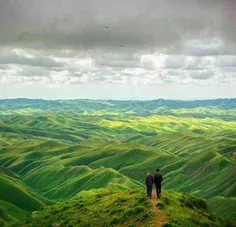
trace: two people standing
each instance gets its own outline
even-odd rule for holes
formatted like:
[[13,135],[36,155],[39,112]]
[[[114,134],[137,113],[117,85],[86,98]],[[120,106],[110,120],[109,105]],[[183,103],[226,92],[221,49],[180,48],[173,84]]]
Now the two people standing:
[[159,199],[161,195],[161,182],[163,181],[163,177],[159,169],[156,169],[156,174],[155,172],[154,177],[152,176],[150,172],[148,172],[146,178],[147,194],[147,195],[150,199],[152,195],[152,189],[154,183],[156,187],[156,194]]

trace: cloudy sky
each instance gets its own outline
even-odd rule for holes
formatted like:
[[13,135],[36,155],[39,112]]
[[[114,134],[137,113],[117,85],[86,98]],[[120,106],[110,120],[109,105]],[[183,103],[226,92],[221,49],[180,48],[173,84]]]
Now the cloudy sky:
[[14,98],[19,97],[53,99],[68,98],[119,99],[154,99],[158,98],[177,99],[202,99],[236,97],[236,0],[230,0],[112,0],[0,0],[0,98]]

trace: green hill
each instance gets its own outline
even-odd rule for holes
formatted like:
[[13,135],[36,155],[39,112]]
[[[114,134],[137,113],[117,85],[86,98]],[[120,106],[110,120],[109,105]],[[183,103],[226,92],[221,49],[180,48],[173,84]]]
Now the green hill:
[[121,188],[135,188],[140,187],[140,183],[130,179],[127,177],[112,169],[108,169],[103,167],[93,170],[86,166],[67,167],[54,165],[54,166],[47,165],[34,171],[31,173],[24,176],[23,179],[26,184],[38,190],[45,196],[50,199],[68,199],[73,197],[79,192],[83,190],[87,190],[97,188]]
[[[7,174],[0,171],[0,183],[1,187],[0,196],[0,221],[7,222],[23,221],[33,210],[38,210],[47,204],[51,204],[53,203],[46,199],[31,188],[30,188],[20,181],[21,180],[14,175],[8,169]],[[0,168],[5,170],[3,171],[7,172],[5,168]]]
[[[220,118],[226,120],[236,120],[236,115],[235,113],[236,103],[235,99],[227,99],[205,100],[188,101],[170,100],[158,99],[160,100],[140,101],[131,100],[127,101],[105,100],[57,100],[53,101],[49,100],[29,99],[6,99],[4,100],[0,100],[0,114],[5,115],[13,115],[18,114],[22,115],[27,114],[34,114],[67,112],[88,115],[107,115],[105,114],[116,115],[124,114],[133,115],[149,115],[153,114],[166,115],[170,115],[188,117],[207,118],[205,117]],[[37,120],[31,126],[40,124]]]
[[236,215],[236,199],[235,197],[227,198],[219,196],[215,196],[217,197],[213,197],[208,200],[208,205],[209,207],[217,216],[222,217],[228,218],[235,219]]
[[[235,218],[236,178],[236,140],[235,99],[186,102],[165,100],[144,101],[140,102],[136,101],[67,100],[51,101],[19,99],[21,100],[0,100],[0,154],[0,217],[3,223],[23,220],[33,211],[38,210],[51,203],[56,203],[56,206],[71,201],[81,195],[95,189],[104,190],[109,194],[120,191],[142,187],[148,170],[154,171],[158,166],[165,177],[162,187],[204,198],[212,211],[219,217]],[[171,207],[175,207],[173,202]]]
[[216,218],[215,216],[210,213],[204,200],[171,191],[164,191],[161,201],[154,198],[148,200],[143,189],[138,189],[134,190],[118,192],[102,190],[85,191],[80,193],[76,198],[65,203],[58,204],[44,208],[44,209],[34,213],[31,220],[27,221],[23,226],[91,226],[103,227],[104,226],[124,226],[122,227],[139,226],[147,227],[154,226],[162,226],[166,227],[173,226],[190,226],[188,227],[202,226],[229,227],[234,225],[234,222],[226,222]]

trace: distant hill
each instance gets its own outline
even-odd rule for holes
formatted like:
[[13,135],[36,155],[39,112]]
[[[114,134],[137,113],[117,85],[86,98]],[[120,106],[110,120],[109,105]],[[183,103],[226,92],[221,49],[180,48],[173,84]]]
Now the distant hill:
[[225,119],[236,119],[235,108],[236,110],[236,98],[230,99],[201,100],[191,101],[166,100],[162,99],[146,101],[134,101],[98,100],[56,100],[52,101],[48,100],[32,99],[24,99],[20,98],[18,99],[10,99],[0,100],[0,114],[4,115],[17,114],[51,113],[60,112],[68,112],[80,114],[105,115],[117,115],[121,114],[138,115],[163,114],[170,114],[176,116],[213,117],[219,117]]

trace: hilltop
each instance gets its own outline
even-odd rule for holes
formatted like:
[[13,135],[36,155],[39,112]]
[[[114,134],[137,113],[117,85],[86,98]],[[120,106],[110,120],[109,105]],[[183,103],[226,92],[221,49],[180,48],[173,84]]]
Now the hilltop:
[[204,200],[184,194],[179,193],[172,191],[164,191],[163,195],[161,200],[155,198],[149,199],[146,198],[144,189],[138,189],[134,190],[124,191],[118,192],[114,191],[100,190],[85,191],[80,193],[72,200],[68,201],[65,203],[60,203],[52,206],[44,207],[39,211],[32,212],[32,217],[20,226],[59,226],[67,227],[72,226],[79,226],[83,227],[88,226],[95,226],[100,227],[109,226],[136,227],[140,226],[144,227],[159,226],[170,227],[187,226],[191,227],[200,226],[228,227],[232,226],[236,223],[219,219],[210,213]]

